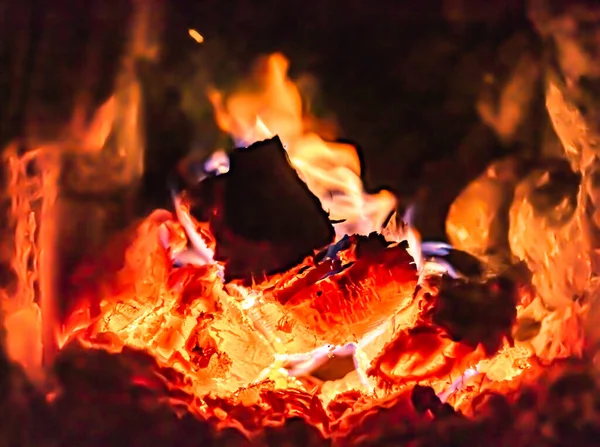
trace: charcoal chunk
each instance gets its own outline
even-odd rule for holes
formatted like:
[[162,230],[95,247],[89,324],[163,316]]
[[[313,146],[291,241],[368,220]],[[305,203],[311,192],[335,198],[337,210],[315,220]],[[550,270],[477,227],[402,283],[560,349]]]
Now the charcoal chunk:
[[442,404],[438,396],[436,395],[434,389],[428,386],[416,385],[415,386],[412,391],[411,396],[411,401],[416,411],[421,413],[430,410],[435,410],[439,408]]
[[503,276],[489,278],[485,282],[470,281],[446,277],[442,278],[440,289],[432,316],[434,323],[445,329],[454,341],[459,341],[474,347],[481,343],[487,354],[495,353],[501,346],[503,337],[511,338],[510,331],[516,319],[517,289],[515,282]]
[[195,205],[191,212],[201,220],[209,220],[211,229],[217,241],[215,258],[226,263],[226,279],[252,280],[265,274],[273,274],[293,267],[316,250],[325,246],[333,241],[335,234],[327,213],[323,210],[320,202],[298,175],[290,163],[285,150],[279,138],[275,137],[231,153],[229,172],[203,181],[189,193]]

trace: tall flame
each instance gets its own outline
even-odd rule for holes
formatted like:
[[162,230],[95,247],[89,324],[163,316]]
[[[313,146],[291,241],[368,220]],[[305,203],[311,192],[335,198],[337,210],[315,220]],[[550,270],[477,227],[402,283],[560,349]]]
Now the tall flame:
[[3,258],[8,255],[11,259],[10,266],[15,275],[14,286],[0,291],[0,304],[5,315],[4,324],[6,331],[6,349],[10,358],[23,366],[32,377],[36,378],[41,371],[44,344],[51,345],[48,337],[52,337],[52,326],[43,325],[42,321],[53,322],[52,269],[54,252],[52,243],[55,229],[55,222],[52,215],[57,193],[58,172],[55,147],[49,146],[43,147],[20,154],[18,143],[12,145],[5,149],[4,160],[8,176],[8,192],[10,199],[9,227],[14,230],[14,239],[7,246],[3,240]]
[[[9,264],[15,275],[15,287],[0,290],[0,299],[6,332],[6,350],[10,357],[35,376],[40,372],[43,361],[51,361],[56,349],[56,327],[58,323],[58,280],[62,273],[58,260],[80,256],[81,244],[61,243],[64,235],[85,231],[86,242],[93,246],[108,225],[107,213],[85,212],[91,209],[89,203],[71,202],[60,194],[59,185],[87,195],[125,189],[133,195],[141,178],[144,166],[144,145],[141,116],[143,103],[141,84],[136,75],[135,62],[142,58],[151,60],[156,58],[158,49],[157,23],[162,9],[162,2],[136,0],[128,49],[125,53],[114,93],[96,112],[89,123],[87,118],[86,101],[82,100],[75,108],[71,125],[66,130],[65,139],[58,142],[36,142],[36,135],[29,135],[25,144],[27,151],[22,153],[20,144],[13,144],[4,151],[3,161],[8,175],[7,193],[10,199],[9,230],[14,232],[14,241],[3,241],[1,253],[4,263]],[[66,159],[69,169],[61,169]],[[132,207],[124,207],[123,214]]]
[[372,195],[364,191],[361,179],[361,167],[356,149],[352,145],[325,141],[317,133],[310,131],[308,123],[314,120],[303,111],[302,98],[299,89],[287,76],[289,62],[283,55],[276,53],[262,59],[257,63],[251,80],[229,96],[212,88],[208,94],[214,108],[216,122],[223,131],[228,132],[239,146],[246,146],[277,134],[284,144],[292,164],[310,189],[319,199],[333,221],[344,221],[336,225],[336,234],[339,239],[347,234],[368,234],[374,231],[381,231],[384,223],[397,204],[392,193],[384,190]]

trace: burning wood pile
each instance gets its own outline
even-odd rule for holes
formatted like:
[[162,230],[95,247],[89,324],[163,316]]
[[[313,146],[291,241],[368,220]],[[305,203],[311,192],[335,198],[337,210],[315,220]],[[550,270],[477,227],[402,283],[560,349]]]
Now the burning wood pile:
[[[295,83],[288,77],[288,60],[279,53],[260,59],[247,87],[229,94],[213,89],[209,93],[219,127],[233,138],[236,148],[218,151],[206,160],[185,159],[171,180],[172,210],[159,209],[134,222],[68,275],[69,283],[61,286],[54,275],[60,219],[60,174],[80,156],[49,145],[23,154],[17,145],[6,151],[13,244],[5,249],[18,286],[3,288],[4,337],[1,353],[0,445],[177,445],[242,445],[375,446],[398,445],[593,445],[600,432],[600,386],[596,365],[597,184],[595,108],[584,108],[585,86],[580,80],[595,73],[593,66],[582,64],[577,72],[571,62],[558,58],[547,77],[547,110],[566,154],[565,160],[527,163],[514,159],[498,161],[457,198],[447,218],[450,244],[423,241],[407,215],[399,216],[397,200],[390,191],[365,192],[356,148],[324,140],[326,124],[311,117]],[[103,107],[79,143],[96,160],[115,131],[119,147],[136,146],[125,160],[124,176],[134,185],[139,168],[138,88],[132,79]],[[536,18],[559,49],[580,42],[564,16]],[[57,307],[58,300],[68,304],[63,313]]]

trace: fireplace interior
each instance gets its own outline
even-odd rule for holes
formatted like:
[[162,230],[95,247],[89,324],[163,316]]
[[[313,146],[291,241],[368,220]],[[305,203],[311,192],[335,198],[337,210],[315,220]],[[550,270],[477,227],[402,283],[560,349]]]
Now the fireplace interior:
[[471,0],[404,2],[317,1],[209,2],[145,0],[57,0],[46,2],[1,0],[0,146],[2,150],[0,277],[0,446],[400,446],[595,446],[600,433],[598,293],[600,210],[598,186],[600,7],[591,1],[513,0],[483,5]]

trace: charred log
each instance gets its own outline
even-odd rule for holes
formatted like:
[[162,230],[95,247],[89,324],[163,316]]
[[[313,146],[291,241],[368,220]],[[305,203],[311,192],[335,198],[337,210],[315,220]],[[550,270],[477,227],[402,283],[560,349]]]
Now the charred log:
[[459,280],[445,277],[435,279],[425,288],[416,289],[416,299],[422,300],[419,306],[422,310],[413,327],[399,331],[372,363],[368,373],[383,385],[390,385],[404,381],[413,381],[417,382],[437,377],[444,377],[464,370],[468,367],[496,353],[501,347],[505,339],[511,341],[511,330],[516,319],[517,291],[516,284],[510,279],[502,276],[491,278],[483,282]]
[[516,320],[517,290],[516,284],[507,278],[499,277],[481,283],[450,279],[449,277],[443,277],[440,286],[437,299],[431,312],[432,321],[437,325],[444,328],[453,340],[462,342],[475,348],[480,342],[487,354],[492,354],[500,348],[504,338],[509,337],[512,326]]
[[199,219],[210,221],[211,230],[217,239],[216,260],[227,261],[226,274],[227,279],[239,278],[247,280],[267,274],[272,274],[293,267],[317,249],[329,244],[334,239],[334,230],[318,199],[314,196],[290,164],[280,139],[276,137],[230,154],[230,169],[228,173],[208,179],[189,191],[189,196],[197,206],[192,210]]

